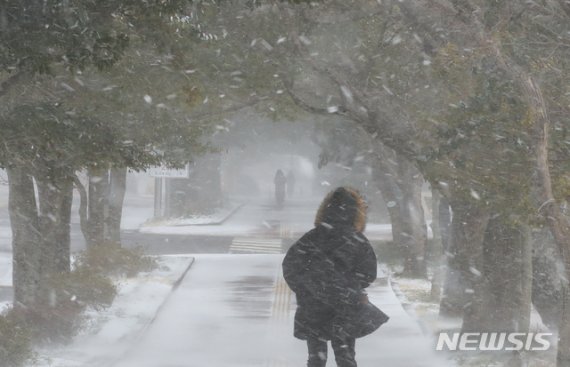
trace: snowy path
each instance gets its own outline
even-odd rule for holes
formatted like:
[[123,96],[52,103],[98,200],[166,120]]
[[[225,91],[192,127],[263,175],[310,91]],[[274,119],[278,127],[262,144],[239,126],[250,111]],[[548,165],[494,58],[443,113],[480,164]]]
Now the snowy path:
[[[115,367],[251,367],[255,366],[272,367],[305,366],[306,350],[304,342],[292,337],[294,298],[283,281],[280,272],[281,255],[196,255],[196,261],[183,282],[164,307],[154,323],[143,337]],[[442,367],[448,364],[433,353],[433,342],[423,336],[418,326],[405,312],[385,281],[378,281],[370,290],[370,299],[390,315],[391,320],[378,331],[370,336],[357,340],[357,358],[360,367],[388,366],[393,367]],[[335,365],[331,350],[328,366]]]
[[[146,234],[209,236],[253,237],[291,238],[297,238],[309,230],[313,228],[315,214],[320,204],[320,200],[310,199],[299,199],[289,200],[284,208],[280,210],[276,209],[272,202],[264,198],[249,201],[221,224],[209,225],[161,225],[153,224],[143,225],[139,231]],[[391,224],[368,223],[365,234],[370,240],[382,240],[387,241],[392,239]]]

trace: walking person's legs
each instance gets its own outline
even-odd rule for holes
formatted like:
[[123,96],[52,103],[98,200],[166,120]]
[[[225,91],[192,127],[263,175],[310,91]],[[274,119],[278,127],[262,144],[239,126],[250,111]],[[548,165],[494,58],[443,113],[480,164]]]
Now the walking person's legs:
[[322,340],[316,339],[308,339],[307,341],[309,357],[307,363],[307,367],[325,367],[327,359],[327,342]]
[[355,339],[350,337],[336,337],[332,339],[331,345],[334,351],[335,357],[336,362],[338,367],[357,367],[357,364],[355,360]]

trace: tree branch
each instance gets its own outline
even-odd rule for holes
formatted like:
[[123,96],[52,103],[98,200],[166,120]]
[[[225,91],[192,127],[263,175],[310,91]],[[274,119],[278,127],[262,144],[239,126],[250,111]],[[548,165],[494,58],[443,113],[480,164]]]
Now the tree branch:
[[313,106],[307,103],[293,92],[293,81],[281,75],[281,80],[287,93],[293,102],[299,107],[307,112],[315,114],[328,115],[334,114],[339,115],[344,115],[346,111],[343,107],[339,107],[339,109],[335,111],[326,108]]

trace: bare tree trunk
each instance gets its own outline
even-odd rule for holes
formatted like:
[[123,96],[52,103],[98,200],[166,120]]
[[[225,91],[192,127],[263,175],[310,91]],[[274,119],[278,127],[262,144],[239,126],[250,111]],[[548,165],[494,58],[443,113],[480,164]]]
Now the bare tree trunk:
[[464,200],[456,200],[452,197],[450,202],[453,212],[450,247],[446,253],[447,269],[440,309],[440,315],[447,317],[463,317],[465,307],[473,294],[473,277],[477,275],[470,270],[480,268],[483,251],[483,243],[485,232],[489,218],[488,211]]
[[106,233],[106,241],[116,244],[120,244],[120,231],[124,198],[126,190],[126,182],[127,168],[113,168],[110,172],[110,180],[108,200],[108,211],[105,223],[107,228]]
[[[563,296],[561,324],[558,334],[558,341],[557,364],[558,367],[570,367],[570,298],[570,290],[567,284],[564,288]],[[568,264],[566,266],[568,269]]]
[[404,263],[404,273],[409,276],[416,277],[426,277],[427,273],[426,266],[427,230],[421,196],[422,187],[424,180],[422,176],[415,166],[405,159],[398,158],[398,169],[400,174],[398,178],[398,185],[402,194],[401,202],[402,234],[402,248],[405,256]]
[[41,254],[40,265],[41,273],[40,286],[41,302],[57,302],[51,289],[50,276],[70,271],[70,223],[73,186],[71,177],[59,172],[51,171],[38,173],[37,180],[39,201],[40,205],[39,220],[41,231]]
[[444,251],[441,233],[440,218],[439,211],[440,213],[440,192],[432,188],[432,218],[431,227],[433,235],[432,246],[433,275],[431,281],[431,288],[430,295],[433,300],[438,301],[441,299],[443,278],[443,265],[444,267],[443,255]]
[[387,210],[390,216],[392,231],[392,240],[395,245],[399,247],[402,242],[402,236],[401,238],[402,229],[400,203],[401,194],[397,185],[395,176],[387,163],[383,158],[379,157],[376,165],[374,168],[374,175],[376,184],[387,204]]
[[423,178],[414,166],[406,160],[396,158],[395,154],[386,153],[386,148],[380,148],[375,174],[376,182],[387,204],[392,226],[393,243],[398,249],[404,260],[404,274],[413,277],[426,277],[425,253],[427,245],[427,230],[422,203],[421,193]]
[[40,253],[38,246],[41,236],[34,189],[33,178],[30,172],[24,168],[18,167],[7,167],[9,186],[9,209],[12,234],[14,303],[15,307],[31,307],[36,304],[40,278]]
[[73,183],[75,187],[78,191],[80,196],[79,214],[80,220],[80,227],[83,235],[88,246],[92,245],[89,241],[92,237],[90,232],[91,228],[89,225],[88,208],[88,203],[89,199],[87,190],[77,175],[73,175]]
[[89,229],[87,235],[89,236],[86,240],[87,244],[90,246],[102,244],[105,240],[105,218],[107,210],[107,199],[109,183],[109,171],[105,168],[93,168],[88,171],[89,182],[88,193],[88,221],[87,221]]
[[448,199],[444,196],[440,196],[439,212],[437,214],[439,219],[440,233],[444,254],[450,247],[451,237],[451,232],[452,214]]
[[127,168],[113,168],[109,170],[97,169],[92,169],[88,171],[89,182],[89,186],[87,190],[76,175],[73,178],[73,182],[78,190],[80,195],[80,206],[79,211],[81,227],[85,239],[88,246],[95,246],[106,242],[120,245],[120,232],[122,216],[123,203],[126,190],[126,182]]
[[[527,99],[535,115],[535,131],[533,136],[536,153],[536,190],[538,201],[538,211],[544,217],[550,228],[563,259],[566,273],[566,278],[570,280],[570,220],[562,212],[553,194],[548,155],[550,121],[546,112],[546,107],[540,88],[530,76],[519,81],[524,88]],[[557,367],[570,367],[570,293],[566,285],[563,294],[562,314],[559,331],[558,340]]]
[[553,330],[558,329],[560,325],[563,301],[564,288],[568,282],[565,278],[563,260],[558,248],[551,235],[549,228],[546,227],[533,230],[533,273],[532,302],[536,310],[539,314],[544,324]]
[[489,221],[485,234],[483,255],[477,265],[473,264],[469,270],[472,274],[470,282],[473,286],[473,292],[465,311],[462,330],[466,332],[528,332],[530,319],[531,303],[532,269],[531,246],[528,228],[525,224],[515,223],[509,218],[504,215],[495,215]]
[[[567,279],[570,279],[570,219],[564,216],[552,192],[552,182],[550,173],[548,153],[550,120],[547,112],[548,108],[543,98],[542,92],[540,87],[529,73],[507,56],[503,55],[500,45],[497,41],[488,43],[490,48],[494,51],[496,58],[502,67],[519,86],[527,103],[530,113],[533,118],[534,128],[533,141],[536,154],[536,189],[539,211],[543,216],[548,224],[563,257]],[[570,367],[570,305],[568,291],[566,286],[562,314],[562,318],[559,333],[557,361],[558,367]],[[479,23],[479,28],[484,29]]]
[[61,205],[58,210],[60,219],[60,224],[58,228],[57,258],[56,267],[57,272],[65,272],[70,271],[71,265],[70,261],[71,249],[71,210],[73,199],[73,183],[72,178],[68,175],[61,178],[60,184],[61,196],[59,201]]

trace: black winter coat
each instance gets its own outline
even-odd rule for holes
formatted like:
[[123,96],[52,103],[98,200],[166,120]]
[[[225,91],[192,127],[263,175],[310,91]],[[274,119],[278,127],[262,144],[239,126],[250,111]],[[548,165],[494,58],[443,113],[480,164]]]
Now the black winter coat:
[[295,243],[288,251],[283,262],[283,272],[286,282],[296,295],[298,308],[295,317],[294,336],[300,339],[315,338],[331,340],[336,320],[342,320],[358,303],[365,289],[376,279],[377,265],[376,257],[367,238],[350,223],[344,223],[337,221],[334,226],[324,222],[320,223]]

